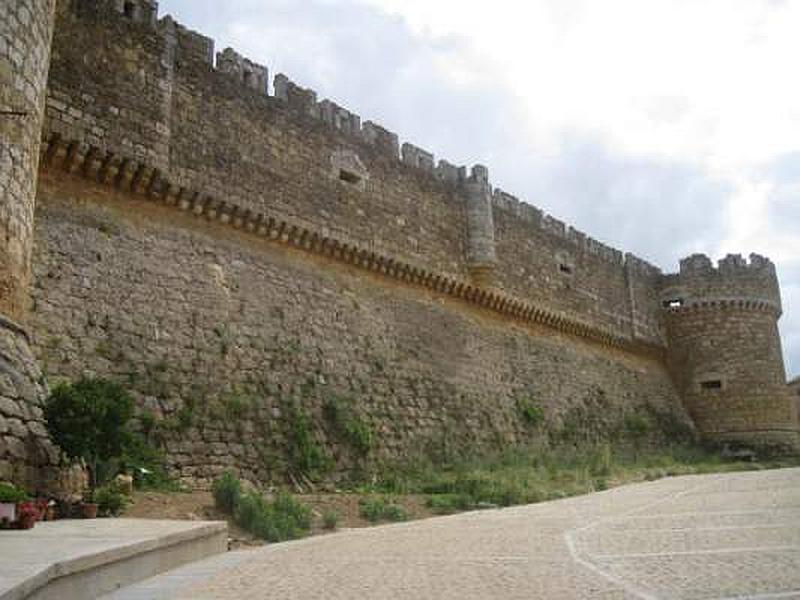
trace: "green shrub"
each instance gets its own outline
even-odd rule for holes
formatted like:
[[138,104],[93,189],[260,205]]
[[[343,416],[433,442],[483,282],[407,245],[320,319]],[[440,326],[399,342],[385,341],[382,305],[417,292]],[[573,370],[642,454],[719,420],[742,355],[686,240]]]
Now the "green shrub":
[[322,518],[323,528],[327,530],[337,530],[340,518],[339,514],[333,510],[328,510],[323,513]]
[[151,410],[143,410],[138,416],[141,432],[146,438],[152,433],[156,426],[156,418],[154,414]]
[[23,502],[28,499],[28,495],[22,490],[11,484],[5,483],[0,483],[0,502],[5,503],[14,503]]
[[96,489],[93,495],[93,501],[98,504],[98,513],[102,516],[107,516],[116,517],[124,511],[130,499],[120,490],[118,486],[112,483]]
[[385,520],[395,522],[399,522],[408,520],[409,516],[405,508],[397,503],[390,503],[385,506],[382,517]]
[[377,497],[373,497],[360,500],[360,512],[361,516],[371,522],[378,522],[381,518],[386,504],[384,499]]
[[239,526],[248,531],[253,532],[257,529],[260,519],[267,509],[267,503],[261,495],[251,492],[247,492],[236,496],[235,509],[235,521]]
[[232,472],[227,471],[213,481],[212,488],[212,492],[216,507],[226,514],[232,515],[236,509],[241,496],[241,483]]
[[[122,457],[118,460],[118,472],[132,473],[136,488],[144,490],[154,490],[168,492],[181,491],[181,485],[167,472],[166,459],[163,451],[139,434],[132,434],[128,443],[124,449]],[[111,470],[110,475],[115,474]]]
[[473,507],[473,502],[471,498],[464,494],[459,494],[451,493],[449,494],[436,494],[432,495],[427,499],[426,504],[432,511],[438,514],[451,514],[459,511],[468,510]]
[[408,519],[408,513],[403,507],[396,503],[390,501],[383,497],[378,496],[374,496],[360,500],[360,513],[362,517],[373,523],[381,521],[404,521]]
[[73,384],[61,384],[53,390],[44,408],[44,413],[49,433],[58,446],[73,460],[84,459],[89,469],[90,487],[93,492],[98,483],[98,463],[121,457],[132,437],[127,427],[134,411],[134,403],[127,391],[118,384],[102,379],[90,379],[84,378]]
[[284,493],[279,494],[273,502],[268,502],[259,494],[255,492],[246,492],[239,497],[235,513],[235,519],[238,525],[257,536],[270,542],[277,542],[295,539],[302,536],[311,528],[311,512],[310,508],[294,499],[291,495]]
[[272,505],[274,511],[278,514],[285,515],[294,522],[299,529],[304,531],[310,529],[312,521],[311,510],[308,506],[300,502],[286,492],[279,492]]

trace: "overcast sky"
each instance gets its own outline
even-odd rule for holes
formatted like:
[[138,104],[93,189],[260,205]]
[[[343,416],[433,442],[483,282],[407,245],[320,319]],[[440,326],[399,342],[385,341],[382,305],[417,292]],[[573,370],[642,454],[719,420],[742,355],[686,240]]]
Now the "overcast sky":
[[497,0],[490,3],[465,0],[170,0],[161,0],[161,12],[215,39],[219,50],[229,45],[259,63],[328,98],[455,164],[487,164],[493,184],[622,250],[631,251],[668,271],[676,271],[680,257],[702,251],[716,260],[728,253],[763,253],[775,261],[781,278],[785,311],[781,326],[789,376],[800,374],[800,79],[795,72],[800,50],[800,1],[782,0]]

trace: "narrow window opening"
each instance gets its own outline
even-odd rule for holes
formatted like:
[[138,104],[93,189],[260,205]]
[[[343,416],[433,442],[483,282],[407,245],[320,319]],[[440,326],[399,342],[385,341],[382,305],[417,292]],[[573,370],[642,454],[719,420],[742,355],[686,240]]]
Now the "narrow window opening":
[[248,87],[252,85],[253,79],[253,72],[246,70],[245,70],[243,75],[243,79],[244,83]]
[[717,390],[722,389],[722,380],[708,380],[701,382],[701,388],[705,390]]
[[683,299],[679,298],[673,298],[675,299],[665,300],[663,306],[666,308],[678,308],[682,307],[684,303]]
[[561,273],[570,275],[573,273],[573,269],[570,265],[562,263],[560,263],[559,266],[559,270]]
[[135,18],[136,8],[135,3],[130,1],[126,1],[123,6],[123,13],[125,17],[132,20]]
[[357,185],[361,182],[361,178],[356,174],[346,170],[340,168],[339,177],[340,180],[352,185]]

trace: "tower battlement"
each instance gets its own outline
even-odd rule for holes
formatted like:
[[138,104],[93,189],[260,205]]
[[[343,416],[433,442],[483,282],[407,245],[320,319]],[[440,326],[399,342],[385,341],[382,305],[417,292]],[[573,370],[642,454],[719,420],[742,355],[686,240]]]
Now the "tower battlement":
[[680,273],[667,275],[663,279],[661,296],[663,308],[675,310],[690,308],[741,307],[767,309],[774,310],[779,316],[782,310],[780,288],[774,263],[766,257],[752,253],[747,261],[741,254],[730,254],[719,260],[715,267],[710,257],[703,254],[695,254],[680,261]]

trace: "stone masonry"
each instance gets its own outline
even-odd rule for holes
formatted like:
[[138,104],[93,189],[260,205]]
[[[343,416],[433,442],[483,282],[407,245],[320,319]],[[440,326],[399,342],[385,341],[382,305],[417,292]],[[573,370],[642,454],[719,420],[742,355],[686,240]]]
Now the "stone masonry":
[[45,395],[42,375],[30,349],[28,334],[20,323],[25,323],[29,295],[30,263],[33,240],[34,207],[41,131],[55,7],[55,0],[10,0],[0,5],[0,479],[16,481],[33,490],[48,486],[48,480],[56,475],[57,452],[48,438],[42,422],[41,403]]
[[[15,214],[3,219],[14,245],[0,271],[7,313],[18,315],[31,289],[34,350],[49,378],[73,378],[85,374],[117,377],[136,391],[144,425],[156,428],[174,470],[188,481],[203,483],[231,466],[257,481],[274,478],[291,458],[299,422],[339,467],[363,461],[327,417],[332,402],[346,405],[374,434],[368,460],[396,460],[418,451],[441,453],[499,449],[540,437],[543,430],[588,441],[617,434],[629,414],[646,415],[654,441],[686,428],[688,411],[701,433],[713,441],[795,446],[799,440],[796,407],[787,390],[777,328],[782,306],[773,264],[761,257],[728,256],[715,270],[707,257],[690,257],[673,276],[632,255],[613,249],[490,184],[488,169],[457,167],[410,143],[401,144],[397,135],[278,74],[270,94],[267,69],[229,48],[215,54],[214,41],[158,14],[153,0],[75,0],[58,4],[44,122],[39,131],[43,144],[35,228],[34,286],[26,286],[32,202],[8,201]],[[30,159],[7,198],[29,198],[36,180]],[[531,404],[544,410],[545,425],[534,428],[519,415]],[[40,48],[46,37],[25,39]]]

